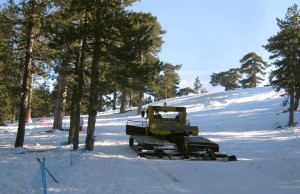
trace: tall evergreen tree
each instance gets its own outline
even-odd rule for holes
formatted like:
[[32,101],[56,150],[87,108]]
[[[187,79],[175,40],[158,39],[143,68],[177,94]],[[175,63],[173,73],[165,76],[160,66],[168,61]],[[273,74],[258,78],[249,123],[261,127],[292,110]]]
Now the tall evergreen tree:
[[200,80],[198,75],[195,79],[194,84],[194,92],[195,90],[196,94],[200,94],[198,93],[200,92],[203,85]]
[[46,82],[42,83],[44,84],[39,84],[39,85],[33,88],[33,95],[32,99],[34,103],[32,105],[32,116],[34,117],[38,117],[53,116],[53,99],[50,92],[50,89]]
[[[71,1],[55,1],[55,11],[50,14],[46,19],[45,26],[46,36],[48,40],[48,46],[51,50],[49,58],[54,62],[53,69],[59,75],[56,77],[57,85],[58,83],[57,98],[55,104],[54,116],[53,129],[62,129],[62,121],[64,114],[66,102],[68,83],[70,86],[71,74],[74,72],[71,65],[74,61],[74,42],[78,42],[74,34],[75,28],[78,24],[75,24],[79,16],[71,13],[70,14]],[[68,130],[72,135],[73,131]],[[73,140],[73,134],[72,137]]]
[[[76,150],[78,149],[79,141],[79,128],[80,122],[81,108],[81,104],[83,95],[84,75],[84,70],[86,67],[86,59],[88,35],[88,30],[87,32],[88,26],[88,4],[84,4],[87,5],[83,8],[81,17],[78,18],[80,26],[78,28],[79,33],[78,33],[77,37],[77,41],[81,43],[77,46],[75,53],[76,58],[75,62],[74,77],[74,88],[72,96],[72,102],[74,102],[75,112],[73,109],[74,113],[71,115],[71,119],[73,126],[72,132],[73,131],[74,131],[73,142],[73,149]],[[75,33],[76,31],[77,27],[76,29],[75,27]]]
[[21,6],[22,14],[22,19],[23,21],[21,27],[24,33],[24,57],[23,68],[22,88],[20,106],[19,120],[18,131],[15,143],[15,147],[23,147],[24,141],[25,129],[28,107],[30,107],[28,102],[30,94],[32,75],[34,71],[34,54],[33,52],[36,45],[34,44],[38,39],[38,33],[41,28],[41,19],[44,18],[46,10],[47,0],[30,0],[22,2]]
[[121,17],[125,7],[131,4],[135,0],[129,0],[125,1],[119,0],[97,0],[93,1],[88,1],[89,5],[89,11],[90,15],[89,20],[91,32],[92,42],[92,55],[91,78],[91,82],[90,89],[88,115],[89,115],[86,142],[86,149],[92,151],[94,147],[94,134],[96,118],[98,108],[99,86],[100,66],[103,62],[107,54],[107,50],[110,46],[111,40],[114,40],[114,36],[117,36],[115,29],[117,29],[116,22],[115,24],[116,18]]
[[298,9],[298,5],[294,4],[292,7],[288,8],[285,19],[277,19],[277,25],[279,26],[280,30],[276,35],[272,36],[268,39],[268,44],[263,47],[267,50],[273,54],[269,58],[274,60],[272,63],[277,69],[272,72],[271,83],[277,90],[284,89],[289,96],[290,107],[289,108],[289,119],[288,123],[290,126],[294,124],[294,112],[295,94],[299,92],[300,82],[300,23],[300,14]]
[[179,89],[178,93],[177,91],[177,96],[181,96],[186,95],[186,96],[191,93],[195,94],[196,93],[194,89],[193,91],[193,89],[189,87],[187,87]]
[[53,128],[62,128],[62,120],[64,113],[66,101],[67,88],[70,88],[71,103],[70,108],[71,111],[68,143],[73,143],[73,148],[75,151],[78,147],[79,141],[79,126],[81,111],[81,103],[83,94],[84,70],[90,64],[86,62],[86,54],[88,49],[87,42],[89,36],[90,38],[89,28],[87,21],[87,15],[92,1],[80,1],[76,0],[66,1],[59,0],[55,1],[56,11],[51,14],[47,19],[47,24],[49,35],[50,44],[48,45],[55,51],[53,57],[57,62],[55,68],[58,73],[57,81],[59,85],[58,90],[55,111]]
[[238,68],[233,68],[227,71],[218,73],[214,73],[211,75],[211,79],[210,84],[214,86],[218,86],[219,85],[225,87],[225,91],[232,90],[239,88],[240,88],[239,81],[241,78],[240,69]]
[[263,77],[259,76],[260,75],[264,76],[266,74],[265,69],[270,66],[267,62],[263,61],[263,59],[254,52],[252,52],[247,54],[239,61],[242,63],[241,68],[241,73],[246,75],[247,78],[240,81],[243,88],[253,88],[257,87],[257,85],[261,83],[264,79]]
[[150,14],[140,13],[133,13],[134,24],[132,29],[135,33],[135,43],[136,53],[138,57],[136,67],[133,66],[134,70],[133,77],[133,87],[138,93],[138,107],[137,114],[140,114],[142,110],[142,106],[144,101],[144,93],[149,85],[153,80],[154,76],[159,69],[159,64],[156,56],[160,49],[163,42],[161,35],[165,33],[162,29],[156,18]]
[[[157,22],[157,18],[148,13],[137,12],[124,13],[128,16],[127,17],[123,17],[119,24],[118,28],[121,35],[121,40],[117,42],[114,51],[116,58],[116,63],[119,67],[114,68],[115,77],[119,77],[116,81],[121,89],[127,88],[127,90],[131,89],[138,93],[138,115],[141,110],[143,103],[143,97],[145,92],[152,81],[154,76],[158,70],[159,63],[156,56],[159,51],[162,44],[163,43],[161,35],[165,33],[161,28],[160,24]],[[122,112],[124,106],[122,100],[120,112]]]
[[20,93],[19,89],[21,83],[19,77],[21,77],[21,72],[19,64],[15,61],[16,55],[14,48],[15,30],[14,24],[17,19],[17,12],[16,7],[13,1],[10,1],[8,4],[2,7],[0,5],[0,125],[4,125],[4,121],[10,119],[13,123],[15,120],[16,112],[19,101],[19,99],[15,97]]
[[159,76],[157,81],[158,81],[157,85],[159,85],[158,95],[156,96],[157,100],[166,99],[170,98],[175,97],[177,92],[178,86],[180,82],[180,78],[177,72],[176,71],[180,70],[182,66],[183,65],[173,65],[170,63],[164,63],[161,68],[161,72]]

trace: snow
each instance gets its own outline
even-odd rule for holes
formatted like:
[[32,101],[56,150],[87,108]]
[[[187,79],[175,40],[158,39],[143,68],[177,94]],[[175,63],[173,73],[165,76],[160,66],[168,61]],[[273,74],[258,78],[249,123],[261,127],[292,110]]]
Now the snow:
[[[9,126],[0,128],[0,181],[1,193],[43,193],[39,163],[36,158],[45,158],[47,168],[59,182],[58,185],[47,173],[47,193],[130,193],[134,194],[147,193],[175,194],[180,193],[198,193],[209,194],[222,193],[281,194],[300,193],[300,126],[287,127],[288,113],[282,113],[287,107],[279,106],[284,99],[270,87],[262,87],[253,89],[243,89],[206,95],[194,95],[170,99],[152,104],[161,106],[165,102],[169,105],[187,107],[188,118],[192,125],[199,125],[200,135],[210,139],[218,143],[222,152],[239,157],[237,162],[228,162],[146,159],[137,157],[133,150],[128,147],[128,137],[125,133],[125,127],[127,120],[141,120],[141,117],[136,115],[136,110],[121,114],[114,112],[98,113],[95,132],[96,138],[94,151],[84,151],[86,132],[87,115],[82,116],[85,120],[84,132],[80,132],[80,149],[74,152],[70,145],[60,145],[67,137],[67,133],[57,130],[53,133],[44,132],[50,129],[53,118],[47,118],[47,124],[34,118],[32,123],[26,125],[25,143],[23,148],[13,148],[17,130],[17,124],[10,124]],[[295,121],[299,123],[299,112],[295,112]],[[64,124],[67,125],[69,117],[65,117]]]

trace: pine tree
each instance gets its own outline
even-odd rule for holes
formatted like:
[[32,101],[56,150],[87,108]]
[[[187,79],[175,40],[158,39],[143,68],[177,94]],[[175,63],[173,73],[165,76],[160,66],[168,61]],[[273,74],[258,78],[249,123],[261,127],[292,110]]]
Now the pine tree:
[[14,58],[16,57],[16,52],[14,52],[13,39],[14,41],[15,33],[14,24],[16,20],[17,16],[17,12],[14,4],[11,0],[8,4],[2,7],[0,6],[0,125],[4,125],[4,121],[9,119],[14,123],[15,119],[18,101],[20,100],[16,97],[20,92],[19,88],[21,83],[19,78],[22,76],[21,72],[20,67]]
[[165,33],[161,28],[160,24],[158,23],[157,18],[148,13],[149,14],[141,13],[137,13],[133,15],[133,17],[135,22],[132,30],[136,33],[135,39],[136,39],[135,43],[135,47],[137,48],[136,52],[138,57],[137,65],[134,71],[133,78],[133,88],[137,90],[138,94],[138,107],[137,114],[141,114],[142,108],[144,101],[144,93],[149,85],[153,80],[154,76],[157,72],[159,68],[159,64],[158,60],[156,56],[160,49],[163,42],[161,35]]
[[118,21],[118,18],[124,16],[123,13],[125,7],[131,4],[134,0],[123,1],[121,0],[96,0],[94,1],[89,1],[88,11],[90,15],[89,20],[89,24],[92,40],[92,54],[91,77],[91,81],[89,93],[90,93],[89,98],[88,116],[89,114],[86,142],[86,149],[92,151],[94,147],[94,135],[95,125],[98,107],[99,87],[100,70],[101,65],[105,64],[105,56],[109,56],[110,53],[107,52],[110,48],[112,42],[118,37],[118,34],[116,20]]
[[[115,69],[114,73],[118,75],[116,82],[121,90],[128,89],[138,93],[138,107],[137,114],[140,114],[143,103],[144,93],[152,82],[154,77],[158,70],[159,63],[156,56],[160,49],[163,42],[161,35],[165,33],[162,29],[156,18],[149,13],[135,12],[125,13],[126,17],[121,20],[118,28],[122,34],[121,41],[117,42],[114,51],[118,67],[113,69]],[[125,111],[123,110],[124,105],[120,111]],[[121,101],[122,104],[125,102]]]
[[51,14],[47,19],[47,29],[49,33],[49,45],[55,52],[52,60],[56,60],[58,64],[55,69],[58,73],[57,81],[59,85],[55,109],[54,122],[53,127],[60,129],[62,126],[62,118],[63,118],[66,101],[67,88],[69,87],[69,96],[71,96],[70,115],[70,123],[68,143],[73,143],[73,148],[74,150],[78,149],[79,139],[79,130],[80,117],[82,110],[81,102],[83,97],[84,71],[88,68],[89,64],[86,59],[88,54],[87,51],[91,48],[88,48],[88,38],[90,35],[87,19],[88,20],[87,14],[91,5],[91,1],[82,1],[74,0],[65,2],[67,1],[55,1],[56,11]]
[[184,87],[186,88],[182,88],[178,91],[176,96],[180,96],[187,95],[191,93],[196,93],[194,89],[193,91],[193,89],[189,87]]
[[195,79],[194,84],[194,92],[195,90],[196,94],[199,94],[199,91],[200,93],[203,85],[200,80],[198,75]]
[[156,99],[159,100],[171,98],[176,96],[177,91],[179,83],[180,83],[180,78],[177,72],[176,71],[180,70],[182,66],[183,65],[173,65],[170,63],[164,63],[161,68],[161,72],[157,79],[157,84],[159,87],[158,94],[156,95]]
[[246,75],[247,78],[240,81],[243,88],[254,88],[264,80],[265,79],[258,75],[260,75],[264,76],[266,73],[265,71],[267,67],[271,66],[269,65],[259,56],[254,52],[252,52],[247,54],[239,61],[242,63],[241,68],[241,73]]
[[[23,147],[25,131],[25,126],[28,112],[30,109],[30,94],[32,86],[31,82],[33,74],[37,69],[34,65],[34,59],[35,55],[34,50],[38,53],[38,49],[35,49],[36,46],[40,44],[38,39],[41,28],[41,19],[44,18],[46,12],[47,0],[42,1],[34,0],[24,1],[21,5],[23,23],[22,21],[21,30],[24,34],[24,42],[19,42],[20,48],[24,47],[23,53],[24,51],[23,72],[21,98],[20,105],[19,120],[18,131],[15,143],[15,147]],[[42,51],[41,46],[39,51]]]
[[278,69],[272,71],[271,84],[279,90],[284,89],[289,96],[290,105],[289,110],[289,126],[294,125],[294,113],[295,93],[299,93],[300,79],[300,54],[299,50],[300,46],[300,14],[298,9],[298,5],[294,4],[292,7],[288,8],[285,19],[277,19],[277,25],[279,26],[280,30],[276,35],[272,36],[268,39],[268,44],[263,47],[267,50],[273,54],[269,58],[275,60],[271,63]]
[[239,88],[240,88],[239,81],[241,78],[240,69],[238,68],[233,68],[227,71],[218,73],[214,73],[211,75],[211,79],[210,84],[214,86],[218,86],[219,85],[225,87],[225,91],[232,90]]
[[51,95],[49,87],[45,81],[44,83],[40,84],[33,88],[33,97],[32,101],[34,102],[32,105],[32,117],[39,117],[52,116],[53,106],[53,99]]
[[[46,19],[45,30],[48,41],[48,46],[51,51],[49,58],[55,62],[54,70],[58,75],[56,79],[58,85],[57,92],[57,96],[55,104],[54,116],[53,129],[62,129],[62,121],[65,111],[67,92],[68,86],[72,86],[71,82],[71,75],[74,72],[70,65],[74,63],[74,44],[78,42],[78,38],[74,36],[74,31],[78,29],[74,23],[78,20],[78,15],[75,15],[70,9],[71,5],[71,1],[55,1],[55,11],[50,14]],[[70,138],[73,139],[73,131],[69,129],[69,139],[69,143],[73,141]]]

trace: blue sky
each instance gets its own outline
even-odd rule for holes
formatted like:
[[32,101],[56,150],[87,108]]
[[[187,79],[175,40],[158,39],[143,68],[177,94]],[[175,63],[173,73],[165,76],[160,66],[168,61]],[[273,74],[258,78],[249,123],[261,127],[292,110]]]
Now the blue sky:
[[267,44],[267,39],[276,34],[279,29],[276,22],[276,18],[283,19],[289,7],[296,3],[300,7],[300,0],[141,0],[133,5],[131,9],[138,11],[149,12],[156,16],[163,29],[168,32],[162,36],[165,42],[159,55],[160,60],[174,64],[183,64],[182,70],[178,71],[181,78],[180,87],[193,87],[194,80],[198,76],[206,89],[210,92],[224,91],[224,87],[212,87],[209,83],[211,74],[239,67],[241,65],[239,61],[243,56],[250,52],[255,52],[269,63],[269,53],[261,46]]

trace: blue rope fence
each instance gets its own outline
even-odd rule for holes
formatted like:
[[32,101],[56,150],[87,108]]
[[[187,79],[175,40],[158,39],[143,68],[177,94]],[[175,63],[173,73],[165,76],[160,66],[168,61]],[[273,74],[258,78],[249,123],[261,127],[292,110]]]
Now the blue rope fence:
[[43,162],[40,161],[39,158],[37,158],[40,163],[41,174],[42,180],[43,190],[43,194],[47,194],[47,190],[46,177],[46,171],[45,162],[45,158],[43,158]]
[[[53,187],[57,187],[53,185],[54,181],[57,185],[59,183],[57,179],[54,177],[61,177],[67,169],[79,163],[83,157],[83,153],[85,152],[85,149],[80,149],[75,151],[71,150],[68,155],[67,153],[67,158],[61,158],[60,163],[51,163],[57,168],[51,168],[51,173],[50,170],[46,167],[45,163],[45,159],[44,157],[42,161],[38,158],[36,158],[38,161],[40,165],[39,169],[36,173],[29,187],[26,192],[26,194],[31,194],[40,193],[47,194],[47,186]],[[49,186],[47,183],[47,179],[50,184]],[[58,186],[61,187],[62,185]]]

